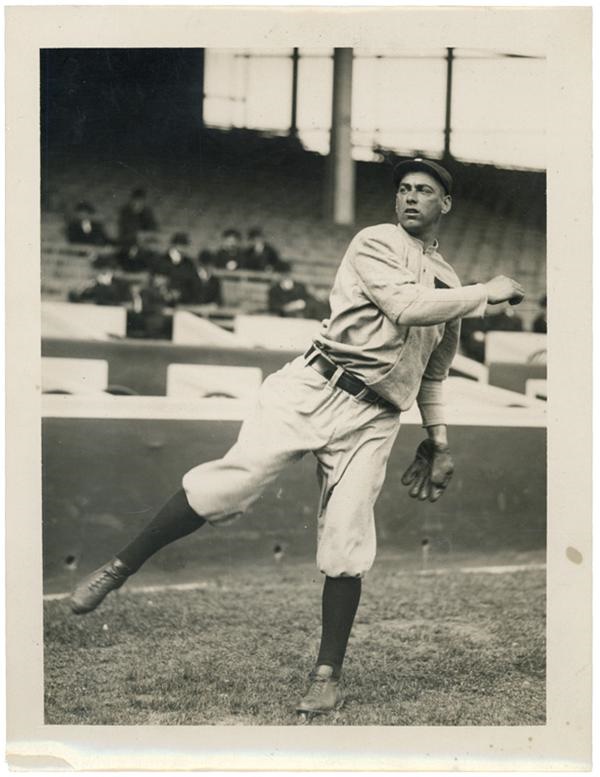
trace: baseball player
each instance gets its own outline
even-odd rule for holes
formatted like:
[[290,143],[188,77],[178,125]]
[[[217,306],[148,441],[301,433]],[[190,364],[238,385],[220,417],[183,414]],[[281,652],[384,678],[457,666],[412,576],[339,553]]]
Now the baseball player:
[[133,541],[76,587],[71,599],[72,611],[81,614],[95,609],[109,592],[120,587],[155,551],[209,523],[215,524],[243,513],[286,466],[311,451],[317,459],[319,486],[317,566],[325,576],[322,598],[322,628],[320,648],[305,696],[297,703],[297,712],[308,715],[330,712],[341,705],[340,674],[361,591],[362,578],[372,565],[377,550],[373,507],[381,489],[390,452],[399,429],[402,412],[417,401],[427,435],[401,480],[414,498],[436,502],[443,493],[453,473],[442,401],[442,386],[457,350],[461,317],[483,316],[487,303],[520,302],[525,294],[520,283],[501,275],[485,283],[462,287],[454,271],[438,252],[437,236],[441,218],[451,210],[452,176],[437,162],[419,158],[401,162],[394,168],[397,224],[382,224],[361,230],[352,240],[338,270],[330,297],[331,315],[308,350],[263,381],[253,413],[243,422],[237,442],[222,459],[201,464],[183,475],[182,487]]

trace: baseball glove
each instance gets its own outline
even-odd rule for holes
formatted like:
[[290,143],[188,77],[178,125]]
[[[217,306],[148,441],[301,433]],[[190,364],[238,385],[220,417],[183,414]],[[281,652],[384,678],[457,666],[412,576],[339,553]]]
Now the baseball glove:
[[449,452],[436,450],[432,441],[428,439],[420,443],[415,454],[415,458],[403,475],[401,481],[403,485],[409,487],[409,495],[422,501],[436,502],[440,498],[447,486],[453,474],[454,464]]

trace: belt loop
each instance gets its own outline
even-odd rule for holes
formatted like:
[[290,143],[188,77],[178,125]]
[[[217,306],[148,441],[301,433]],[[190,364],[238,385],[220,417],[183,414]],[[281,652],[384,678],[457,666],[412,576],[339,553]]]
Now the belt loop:
[[342,367],[338,366],[335,371],[331,377],[328,381],[328,384],[333,387],[335,387],[338,381],[344,373],[344,369]]
[[314,344],[307,350],[304,356],[306,365],[310,365],[319,355],[319,351]]
[[[365,399],[365,398],[369,392],[369,387],[365,385],[355,396],[356,399],[361,400]],[[370,400],[365,400],[368,401]]]

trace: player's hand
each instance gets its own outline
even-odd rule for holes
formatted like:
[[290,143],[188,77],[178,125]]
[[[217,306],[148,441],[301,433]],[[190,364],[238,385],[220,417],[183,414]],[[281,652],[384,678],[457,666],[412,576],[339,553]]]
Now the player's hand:
[[416,452],[415,458],[402,477],[401,482],[409,488],[409,495],[422,501],[436,502],[444,492],[453,474],[454,464],[448,449],[438,449],[430,439],[421,442]]
[[507,301],[513,305],[518,304],[523,300],[525,293],[523,286],[516,281],[504,275],[499,275],[484,284],[487,290],[489,304],[496,304]]

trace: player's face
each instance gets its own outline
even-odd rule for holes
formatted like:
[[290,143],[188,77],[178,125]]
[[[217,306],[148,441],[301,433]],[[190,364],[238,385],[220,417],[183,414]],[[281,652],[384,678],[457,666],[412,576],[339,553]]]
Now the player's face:
[[396,197],[396,211],[399,222],[404,229],[410,234],[418,237],[426,232],[433,226],[437,224],[441,216],[449,211],[451,207],[451,198],[435,178],[426,173],[418,171],[414,171],[406,174],[399,185]]

